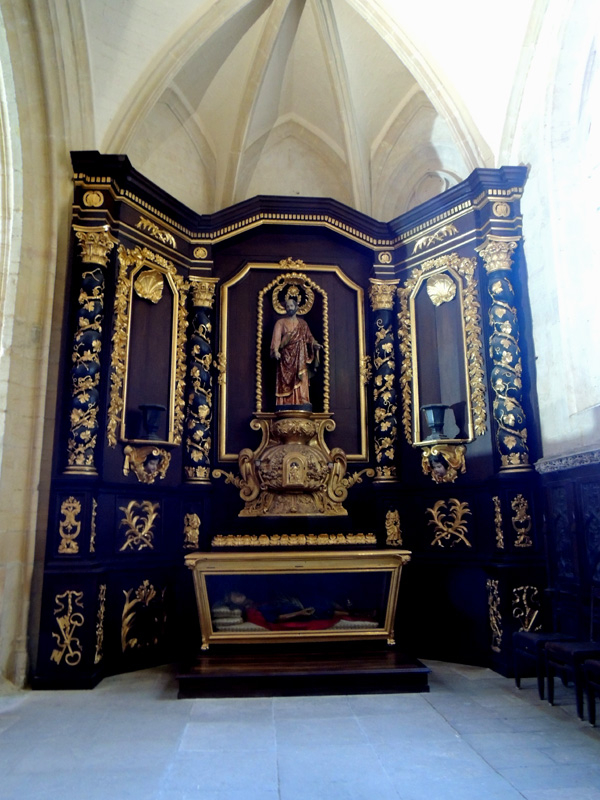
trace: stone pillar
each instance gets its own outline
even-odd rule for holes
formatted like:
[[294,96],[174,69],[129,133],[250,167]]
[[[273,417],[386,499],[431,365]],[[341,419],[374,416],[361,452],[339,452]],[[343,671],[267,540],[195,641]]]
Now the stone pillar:
[[109,255],[116,242],[110,233],[108,225],[92,228],[74,225],[73,229],[80,245],[82,269],[80,280],[78,321],[73,343],[71,376],[72,384],[70,430],[67,448],[67,465],[65,472],[71,474],[96,475],[95,455],[98,427],[99,395],[98,386],[100,379],[100,355],[102,340],[102,325],[104,317],[104,277],[103,270],[107,265]]
[[489,311],[490,334],[489,339],[489,350],[493,365],[490,378],[493,401],[492,405],[496,431],[496,445],[501,464],[500,471],[530,469],[527,439],[526,417],[522,405],[523,388],[521,351],[519,345],[519,324],[514,289],[511,282],[512,254],[518,245],[516,240],[489,236],[485,243],[476,249],[483,259],[488,278],[488,290],[492,301]]
[[184,466],[187,483],[208,483],[210,478],[210,462],[212,405],[212,377],[211,370],[213,359],[211,340],[212,328],[211,315],[216,285],[219,279],[202,277],[190,277],[190,284],[192,301],[194,309],[190,325],[188,375],[189,390],[187,406],[186,445],[184,455]]
[[397,406],[396,375],[395,370],[395,351],[393,331],[393,307],[398,281],[370,279],[369,295],[373,314],[374,355],[373,359],[374,435],[374,444],[376,464],[376,473],[375,482],[392,481],[396,480]]

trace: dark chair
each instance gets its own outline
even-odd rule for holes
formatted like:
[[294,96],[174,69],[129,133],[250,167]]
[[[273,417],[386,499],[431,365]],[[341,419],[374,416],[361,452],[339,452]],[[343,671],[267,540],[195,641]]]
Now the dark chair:
[[596,612],[600,598],[600,587],[592,586],[590,594],[590,638],[584,641],[550,641],[545,644],[544,649],[547,684],[547,697],[550,704],[554,704],[554,677],[559,675],[565,684],[572,680],[575,688],[577,711],[579,718],[583,719],[584,710],[583,706],[584,684],[583,662],[589,659],[600,659],[600,640],[595,634],[599,627],[596,623]]
[[582,668],[584,683],[588,700],[588,717],[591,725],[595,725],[596,718],[595,707],[595,702],[596,696],[600,697],[600,660],[590,659],[583,662]]
[[518,631],[513,634],[513,653],[515,686],[520,689],[521,685],[521,678],[533,672],[537,678],[538,691],[540,699],[544,700],[544,685],[546,673],[545,668],[545,645],[549,642],[574,640],[573,636],[556,632],[540,632]]
[[537,679],[538,691],[540,699],[544,700],[545,668],[545,660],[544,649],[546,642],[555,641],[575,640],[576,636],[566,630],[569,626],[569,620],[564,611],[565,599],[570,597],[569,593],[559,588],[547,588],[543,593],[543,598],[540,614],[544,631],[538,632],[521,630],[513,633],[513,661],[515,685],[520,689],[522,677],[535,675]]

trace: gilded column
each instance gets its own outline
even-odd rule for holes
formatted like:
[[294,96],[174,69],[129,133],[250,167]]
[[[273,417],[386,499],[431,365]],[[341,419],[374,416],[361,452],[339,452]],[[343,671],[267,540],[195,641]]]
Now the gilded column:
[[496,444],[501,462],[501,471],[530,468],[525,414],[522,404],[522,362],[519,344],[519,326],[514,289],[510,279],[512,264],[512,254],[517,246],[517,241],[504,238],[488,237],[487,242],[476,249],[483,259],[488,278],[488,289],[492,302],[489,311],[490,334],[489,341],[489,350],[493,365],[491,373],[491,387],[493,394],[493,414],[496,424]]
[[213,358],[211,342],[212,325],[210,317],[218,278],[190,277],[191,294],[194,310],[191,322],[191,334],[189,340],[189,365],[188,369],[189,391],[187,407],[187,436],[184,457],[184,467],[187,481],[196,483],[209,482],[212,410],[212,378],[211,369]]
[[69,438],[67,448],[67,462],[66,473],[96,475],[95,455],[98,427],[100,365],[100,357],[104,311],[104,277],[103,270],[107,265],[109,255],[116,242],[110,233],[108,225],[92,228],[73,225],[80,246],[83,268],[80,281],[77,329],[74,336],[71,373],[72,389]]
[[369,295],[374,316],[374,356],[373,360],[374,376],[374,444],[376,463],[376,482],[396,481],[396,467],[395,463],[397,432],[397,400],[395,366],[395,354],[393,330],[393,304],[398,281],[370,279]]

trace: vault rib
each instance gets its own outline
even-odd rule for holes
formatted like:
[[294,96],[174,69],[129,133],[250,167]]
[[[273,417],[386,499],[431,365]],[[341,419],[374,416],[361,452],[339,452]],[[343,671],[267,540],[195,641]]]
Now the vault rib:
[[318,0],[312,3],[316,22],[324,53],[344,135],[346,150],[346,158],[351,180],[354,207],[368,215],[371,211],[371,203],[369,167],[363,144],[349,86],[349,81],[337,22],[331,0]]
[[[278,79],[279,101],[285,70],[293,45],[298,25],[304,8],[305,0],[274,0],[270,10],[254,56],[250,72],[238,110],[234,133],[225,168],[222,173],[216,195],[219,200],[219,207],[226,207],[235,202],[238,179],[244,154],[248,146],[248,134],[253,124],[260,95],[270,68],[275,68],[273,62],[277,50],[279,61]],[[272,128],[276,120],[276,115],[267,127]]]

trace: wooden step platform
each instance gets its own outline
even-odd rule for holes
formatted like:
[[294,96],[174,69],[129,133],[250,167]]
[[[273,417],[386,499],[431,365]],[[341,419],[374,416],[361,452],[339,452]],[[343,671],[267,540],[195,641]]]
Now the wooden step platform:
[[366,646],[361,643],[337,643],[324,645],[244,647],[215,647],[197,657],[193,663],[181,669],[178,675],[180,698],[274,696],[392,692],[429,692],[428,675],[430,670],[420,662],[405,655],[395,647],[382,645]]

